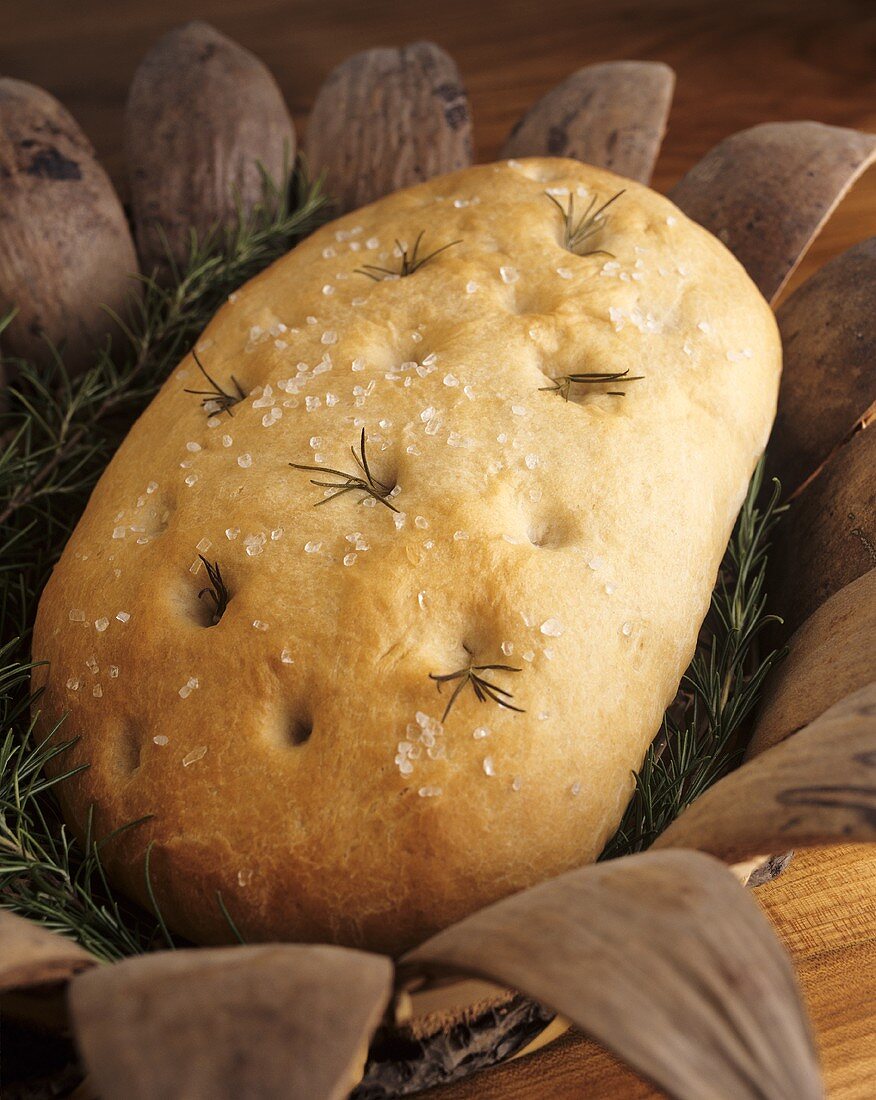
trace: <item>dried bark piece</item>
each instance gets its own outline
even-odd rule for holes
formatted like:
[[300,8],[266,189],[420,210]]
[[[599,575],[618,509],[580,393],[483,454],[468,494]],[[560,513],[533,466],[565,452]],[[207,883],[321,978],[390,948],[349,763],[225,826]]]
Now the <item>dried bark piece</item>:
[[309,164],[314,172],[326,172],[326,187],[340,213],[362,206],[392,191],[424,181],[436,175],[469,166],[472,161],[471,119],[467,98],[454,60],[434,43],[420,41],[398,49],[378,48],[357,53],[333,70],[319,90],[308,124],[306,146]]
[[697,848],[734,863],[764,852],[827,844],[876,841],[876,682],[842,699],[799,733],[739,767],[707,791],[663,832],[653,848]]
[[876,464],[876,431],[866,429],[858,432],[830,458],[818,475],[795,499],[777,532],[768,574],[771,607],[784,618],[786,633],[794,631],[830,596],[876,566],[876,498],[873,475]]
[[259,165],[278,184],[295,159],[295,133],[284,99],[271,73],[259,59],[205,22],[195,21],[170,31],[153,46],[135,73],[126,107],[125,134],[137,244],[145,271],[165,265],[167,253],[158,227],[163,228],[172,256],[180,264],[188,257],[192,229],[202,237],[218,226],[233,226],[238,220],[238,206],[247,212],[263,198],[263,180]]
[[586,66],[576,71],[541,98],[514,126],[503,147],[502,157],[556,156],[571,157],[643,183],[649,183],[665,132],[675,81],[674,71],[663,62],[615,61]]
[[63,348],[65,363],[72,374],[90,364],[95,349],[115,327],[104,306],[123,314],[138,284],[131,278],[137,271],[136,256],[122,206],[87,137],[60,103],[40,87],[5,77],[0,80],[0,317],[13,308],[18,312],[2,337],[4,355],[42,361],[51,358],[50,344]]
[[854,181],[876,157],[876,135],[809,121],[761,124],[733,135],[719,143],[678,182],[669,197],[687,214],[723,241],[740,261],[766,298],[774,301],[821,228]]
[[790,639],[788,656],[774,668],[767,681],[755,729],[747,750],[747,757],[752,757],[795,734],[841,699],[876,679],[876,651],[873,641],[876,636],[876,568],[870,571],[837,592],[813,613]]
[[777,312],[784,352],[784,368],[776,422],[767,454],[769,475],[778,477],[787,496],[805,482],[849,436],[876,404],[876,309],[873,302],[876,283],[876,236],[840,254],[800,287]]
[[402,959],[403,972],[410,977],[456,972],[477,974],[508,985],[553,1008],[676,1098],[821,1097],[814,1051],[791,965],[753,898],[719,863],[694,852],[650,852],[580,869],[494,904],[438,934]]
[[96,965],[97,960],[77,944],[44,928],[36,923],[4,910],[0,910],[0,993],[66,982],[78,972]]
[[368,1041],[379,1021],[391,993],[392,963],[380,956],[327,946],[267,945],[158,953],[129,960],[80,976],[70,986],[70,1008],[77,1042],[96,1091],[103,1100],[150,1100],[165,1096],[236,1100],[240,1097],[288,1097],[292,1100],[335,1100],[347,1096],[361,1072]]

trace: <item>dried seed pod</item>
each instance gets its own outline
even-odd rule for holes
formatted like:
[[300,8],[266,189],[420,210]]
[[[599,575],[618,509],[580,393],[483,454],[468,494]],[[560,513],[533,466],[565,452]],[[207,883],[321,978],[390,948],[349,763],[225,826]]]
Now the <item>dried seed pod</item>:
[[876,404],[876,309],[873,302],[876,283],[876,236],[840,254],[802,285],[777,312],[784,350],[784,367],[776,421],[767,454],[768,473],[779,478],[786,496],[799,488],[843,442]]
[[789,641],[787,657],[775,667],[767,680],[755,730],[747,750],[750,758],[793,735],[839,700],[876,679],[876,650],[872,644],[876,634],[876,568],[871,570],[835,593],[806,620]]
[[532,106],[513,128],[502,150],[502,157],[557,156],[571,157],[647,184],[650,179],[665,131],[675,80],[673,69],[660,62],[616,61],[587,66],[573,73]]
[[0,994],[15,990],[26,990],[65,982],[81,970],[97,965],[98,960],[73,941],[49,931],[34,921],[28,920],[0,909]]
[[767,299],[774,301],[814,239],[849,187],[876,157],[876,135],[809,121],[762,124],[737,133],[719,143],[678,182],[669,197],[689,216],[711,231],[731,249]]
[[777,532],[770,558],[767,589],[771,594],[771,607],[784,619],[787,635],[795,630],[830,596],[876,566],[876,510],[874,506],[873,470],[876,466],[876,432],[871,428],[858,431],[830,457],[817,475],[793,501]]
[[168,258],[162,230],[174,261],[183,262],[189,253],[191,230],[202,236],[216,227],[235,224],[239,204],[246,211],[263,198],[263,181],[259,165],[278,183],[295,158],[295,133],[281,91],[263,62],[204,22],[196,20],[170,32],[154,45],[135,72],[126,108],[125,135],[137,242],[144,270],[164,267]]
[[475,974],[517,989],[554,1009],[673,1096],[687,1098],[708,1096],[817,1098],[822,1095],[814,1050],[790,962],[752,896],[717,861],[692,851],[645,852],[573,871],[489,906],[441,932],[402,958],[400,974],[411,982],[451,974]]
[[455,62],[434,43],[418,42],[399,49],[372,49],[356,54],[334,69],[319,90],[308,125],[306,147],[309,163],[315,172],[326,171],[326,188],[342,212],[361,206],[390,192],[469,165],[472,159],[471,119],[466,96]]
[[88,364],[95,348],[115,326],[103,306],[122,313],[135,289],[136,256],[122,206],[87,138],[67,111],[46,91],[24,82],[6,78],[0,79],[0,316],[15,308],[18,313],[1,337],[5,355],[44,361],[50,354],[49,345],[62,346],[67,367],[72,373]]
[[239,1097],[285,1097],[318,1100],[343,1100],[361,1075],[365,1049],[391,994],[392,964],[388,958],[334,947],[279,944],[160,952],[116,963],[75,979],[70,988],[70,1008],[76,1038],[97,1093],[105,1100],[151,1100],[156,1097],[181,1096],[234,1100]]
[[872,683],[840,701],[800,731],[740,767],[714,785],[676,819],[655,842],[654,849],[696,848],[733,863],[764,852],[841,843],[876,842],[876,754],[872,751],[876,734],[876,683]]

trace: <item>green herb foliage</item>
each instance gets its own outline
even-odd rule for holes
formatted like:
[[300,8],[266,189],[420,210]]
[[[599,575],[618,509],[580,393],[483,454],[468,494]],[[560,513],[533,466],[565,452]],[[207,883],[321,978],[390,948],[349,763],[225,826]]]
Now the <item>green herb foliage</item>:
[[756,470],[725,555],[708,615],[692,662],[685,675],[675,702],[666,713],[660,734],[648,750],[640,771],[635,774],[635,789],[618,830],[601,855],[602,860],[644,850],[689,805],[738,762],[745,745],[746,724],[758,700],[763,681],[783,652],[772,650],[762,657],[759,651],[760,633],[777,618],[766,613],[765,576],[770,535],[784,508],[779,507],[780,486],[774,480],[770,497],[760,506],[763,465],[762,461]]

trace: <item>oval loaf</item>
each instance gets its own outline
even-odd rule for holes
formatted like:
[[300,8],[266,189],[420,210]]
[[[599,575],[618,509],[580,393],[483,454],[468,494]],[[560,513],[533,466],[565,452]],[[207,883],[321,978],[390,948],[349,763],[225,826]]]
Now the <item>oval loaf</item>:
[[[71,712],[65,730],[81,738],[62,766],[88,761],[90,767],[62,785],[65,813],[79,831],[94,803],[97,835],[151,814],[103,850],[111,880],[145,903],[144,853],[150,841],[153,890],[170,927],[198,942],[230,939],[216,891],[246,939],[326,940],[396,953],[487,902],[597,857],[619,822],[638,766],[692,654],[734,518],[775,416],[781,348],[770,308],[726,248],[654,191],[571,160],[532,159],[471,168],[398,192],[325,227],[232,296],[199,339],[196,356],[213,380],[238,402],[224,411],[188,391],[209,389],[193,357],[185,359],[135,426],[103,476],[46,589],[36,625],[34,655],[49,662],[43,713]],[[622,189],[578,255],[565,248],[563,209],[605,202]],[[376,494],[326,489],[310,481],[345,481],[289,465],[324,466],[354,475],[363,428]],[[420,232],[419,258],[450,244],[410,275],[370,278],[363,265],[399,271],[396,238],[410,253]],[[199,554],[219,567],[230,598],[220,618],[216,608]],[[627,380],[554,388],[569,373],[624,372]],[[460,675],[470,666],[505,665],[478,673],[514,710],[500,706]]]

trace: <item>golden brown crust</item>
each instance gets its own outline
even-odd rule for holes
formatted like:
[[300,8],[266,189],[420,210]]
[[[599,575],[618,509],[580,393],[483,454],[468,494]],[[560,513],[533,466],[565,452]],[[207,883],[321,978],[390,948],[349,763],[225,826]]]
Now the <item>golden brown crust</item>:
[[[152,880],[168,924],[197,941],[229,938],[216,898],[218,889],[246,938],[327,940],[395,952],[499,896],[595,858],[618,823],[636,768],[691,655],[731,525],[774,415],[781,358],[775,323],[766,303],[725,248],[654,192],[571,160],[536,159],[471,168],[388,197],[327,226],[231,297],[197,343],[199,357],[216,380],[239,379],[249,396],[226,416],[208,417],[185,388],[203,388],[188,357],[137,423],[105,474],[45,591],[33,651],[51,662],[43,708],[51,716],[66,708],[88,770],[65,784],[65,811],[80,828],[89,803],[96,803],[101,830],[154,814],[106,851],[110,874],[126,891],[144,900],[143,854],[154,840]],[[349,468],[363,426],[375,475],[402,488],[392,501],[406,519],[353,493],[316,508],[323,492],[289,461]],[[614,254],[577,257],[563,248],[560,215],[545,188],[605,199],[626,186],[591,245]],[[488,673],[526,713],[512,713],[462,691],[443,728],[437,724],[448,696],[429,678],[464,666],[467,646],[478,663],[519,665],[521,673]],[[410,277],[377,282],[354,272],[364,263],[391,264],[394,238],[410,243],[423,228],[425,251],[461,240]],[[582,386],[569,402],[540,388],[566,372],[624,370],[643,377],[619,397]],[[200,549],[222,567],[232,598],[219,624],[210,627],[196,595],[206,576],[190,572]]]

